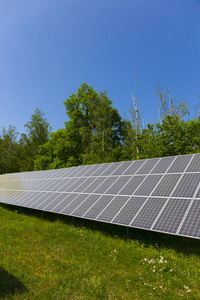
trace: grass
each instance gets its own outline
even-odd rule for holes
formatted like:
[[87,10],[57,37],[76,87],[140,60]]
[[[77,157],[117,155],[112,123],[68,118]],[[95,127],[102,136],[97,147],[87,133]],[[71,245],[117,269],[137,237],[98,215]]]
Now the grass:
[[0,205],[0,299],[171,299],[200,299],[200,244],[199,240],[190,239],[172,236],[146,231],[130,229],[127,238],[126,228],[94,222],[55,215],[46,213],[42,215],[41,212]]

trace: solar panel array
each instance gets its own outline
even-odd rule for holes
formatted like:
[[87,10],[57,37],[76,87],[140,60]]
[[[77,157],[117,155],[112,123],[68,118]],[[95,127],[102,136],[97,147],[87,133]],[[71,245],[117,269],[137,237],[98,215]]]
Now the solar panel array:
[[2,203],[78,217],[130,227],[138,228],[179,235],[196,238],[200,238],[200,154],[168,157],[112,163],[93,165],[80,166],[62,169],[28,172],[0,175],[0,202]]

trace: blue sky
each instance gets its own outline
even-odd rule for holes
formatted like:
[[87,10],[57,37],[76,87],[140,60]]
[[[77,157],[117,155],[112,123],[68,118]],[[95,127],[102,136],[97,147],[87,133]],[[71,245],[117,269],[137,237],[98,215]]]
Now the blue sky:
[[177,101],[187,100],[192,119],[194,115],[194,108],[200,104],[200,99],[198,95],[200,91],[200,1],[193,0],[61,0],[0,0],[0,127],[7,127],[11,124],[21,133],[25,132],[24,124],[28,122],[36,107],[41,109],[54,131],[63,127],[67,118],[63,103],[72,93],[76,93],[82,82],[86,82],[97,91],[108,91],[108,95],[121,115],[128,114],[129,108],[132,102],[131,93],[134,89],[136,73],[138,77],[137,84],[137,101],[141,115],[146,123],[158,121],[158,100],[155,96],[155,90],[159,80],[162,86],[171,88],[172,96]]

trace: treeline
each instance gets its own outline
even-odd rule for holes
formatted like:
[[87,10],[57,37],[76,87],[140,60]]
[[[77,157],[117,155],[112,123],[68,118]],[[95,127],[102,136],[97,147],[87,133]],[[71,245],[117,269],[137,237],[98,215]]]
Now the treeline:
[[131,117],[122,119],[117,109],[112,106],[112,102],[108,97],[105,91],[97,93],[93,88],[84,83],[78,88],[77,93],[70,96],[63,102],[69,121],[65,122],[64,128],[59,129],[55,132],[51,132],[51,127],[45,118],[42,110],[36,109],[29,122],[25,126],[27,132],[22,134],[18,140],[18,133],[15,127],[10,125],[8,129],[2,128],[2,132],[0,138],[0,173],[10,173],[14,172],[38,170],[61,168],[88,164],[92,164],[148,158],[196,153],[200,152],[200,118],[198,110],[194,119],[185,120],[189,112],[185,101],[177,104],[171,97],[171,92],[169,88],[164,92],[162,87],[158,86],[156,91],[156,95],[159,100],[159,122],[150,124],[144,127],[144,122],[140,115],[138,105],[136,102],[136,93],[132,95],[133,101],[133,106],[130,111]]

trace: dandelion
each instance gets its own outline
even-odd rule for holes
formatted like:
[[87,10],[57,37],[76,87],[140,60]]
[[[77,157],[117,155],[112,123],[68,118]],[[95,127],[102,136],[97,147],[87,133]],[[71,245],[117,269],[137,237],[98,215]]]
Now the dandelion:
[[191,289],[189,289],[188,288],[187,293],[190,293],[191,291]]
[[169,271],[172,272],[174,270],[172,269]]

